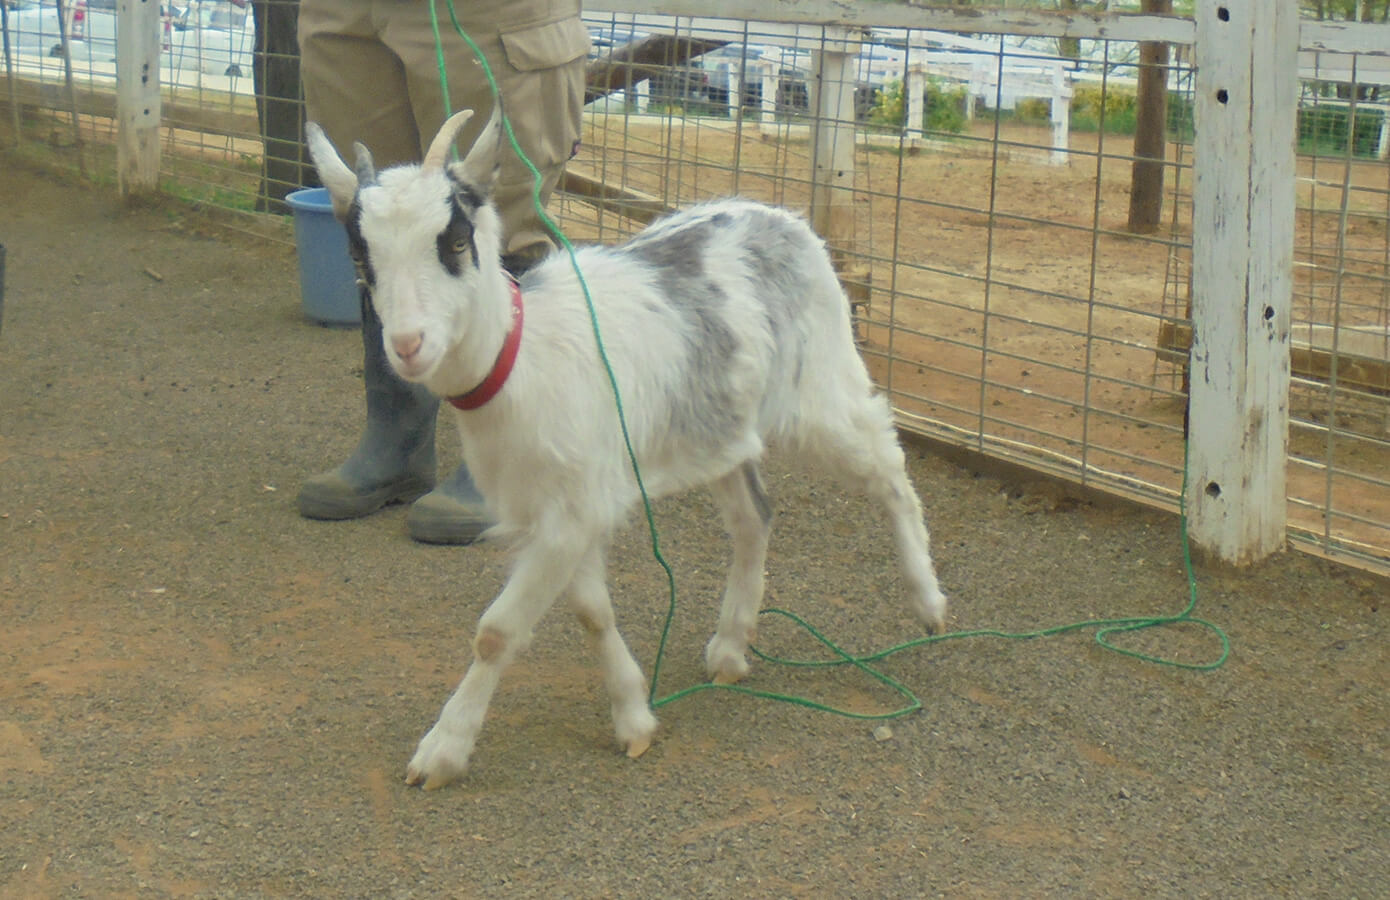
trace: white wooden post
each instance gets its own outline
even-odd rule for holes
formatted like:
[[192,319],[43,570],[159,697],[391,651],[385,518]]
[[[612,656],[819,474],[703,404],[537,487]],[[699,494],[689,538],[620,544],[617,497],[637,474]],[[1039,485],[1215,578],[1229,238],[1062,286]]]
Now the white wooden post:
[[725,90],[727,115],[730,121],[736,121],[741,105],[741,84],[736,66],[728,64],[721,64],[712,74],[712,81],[717,81],[720,87]]
[[1297,0],[1238,3],[1227,0],[1199,0],[1196,7],[1196,120],[1193,232],[1193,340],[1191,354],[1190,428],[1186,498],[1190,535],[1195,545],[1220,560],[1239,564],[1256,561],[1281,548],[1285,540],[1286,466],[1288,435],[1289,343],[1292,291],[1298,20]]
[[1050,156],[1051,165],[1069,165],[1070,155],[1067,151],[1069,144],[1069,125],[1072,90],[1069,79],[1060,65],[1055,65],[1052,70],[1052,91],[1050,111],[1052,126],[1052,142],[1053,150]]
[[925,113],[926,75],[926,66],[922,63],[914,63],[906,69],[904,88],[907,96],[905,125],[907,138],[912,142],[922,139]]
[[853,52],[859,44],[841,40],[826,43],[815,55],[812,104],[813,117],[813,184],[810,216],[813,227],[834,248],[845,249],[853,232],[852,190],[854,182],[854,155],[856,135],[854,100],[856,82]]
[[160,5],[158,0],[118,0],[116,21],[117,57],[117,119],[118,123],[117,178],[119,191],[126,196],[157,189],[159,168],[159,129],[161,114],[159,71],[160,33]]
[[779,74],[778,67],[761,61],[757,65],[757,71],[761,80],[761,94],[760,115],[762,126],[775,125],[779,83]]

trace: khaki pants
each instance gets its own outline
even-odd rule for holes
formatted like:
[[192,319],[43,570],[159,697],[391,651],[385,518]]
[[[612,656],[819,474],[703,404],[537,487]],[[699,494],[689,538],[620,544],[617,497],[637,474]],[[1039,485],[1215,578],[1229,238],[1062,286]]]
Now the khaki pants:
[[[428,0],[301,0],[298,31],[307,116],[322,128],[351,165],[351,143],[361,140],[380,167],[418,161],[449,113],[470,108],[477,113],[459,138],[460,152],[469,148],[493,109],[490,88],[473,52],[453,28],[446,2],[436,4],[451,109],[445,109]],[[541,198],[547,201],[578,141],[589,38],[579,16],[579,0],[453,0],[459,22],[485,56],[501,91],[505,111],[520,145],[543,176]],[[534,178],[505,141],[495,200],[508,236],[505,252],[515,252],[550,239],[531,201]]]

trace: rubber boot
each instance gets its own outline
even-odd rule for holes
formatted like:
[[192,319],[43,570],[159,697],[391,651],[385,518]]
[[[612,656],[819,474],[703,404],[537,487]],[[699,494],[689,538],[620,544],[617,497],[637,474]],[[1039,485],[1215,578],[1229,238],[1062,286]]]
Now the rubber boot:
[[414,502],[407,513],[406,524],[408,535],[417,541],[434,544],[463,545],[473,543],[490,524],[482,497],[474,484],[466,466],[461,464],[453,475],[431,492]]
[[303,483],[297,499],[299,511],[307,518],[337,520],[366,516],[391,503],[408,502],[431,490],[436,478],[435,429],[439,401],[426,388],[401,380],[389,366],[382,340],[382,326],[365,289],[361,291],[363,353],[363,375],[367,416],[366,427],[354,452],[334,470],[313,476]]

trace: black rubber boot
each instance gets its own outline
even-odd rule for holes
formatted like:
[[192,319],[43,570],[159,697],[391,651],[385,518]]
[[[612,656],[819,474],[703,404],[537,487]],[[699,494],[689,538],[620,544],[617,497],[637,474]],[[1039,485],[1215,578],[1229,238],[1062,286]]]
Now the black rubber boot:
[[407,532],[413,539],[426,543],[460,545],[473,543],[491,523],[488,519],[483,499],[474,484],[466,466],[460,465],[453,475],[435,489],[412,504],[406,518]]
[[309,478],[301,488],[297,500],[299,512],[307,518],[336,520],[363,517],[390,503],[408,502],[431,490],[436,480],[435,426],[439,402],[426,388],[401,380],[389,366],[382,340],[382,327],[365,288],[361,294],[364,359],[363,374],[367,417],[366,426],[358,445],[349,458],[335,469]]

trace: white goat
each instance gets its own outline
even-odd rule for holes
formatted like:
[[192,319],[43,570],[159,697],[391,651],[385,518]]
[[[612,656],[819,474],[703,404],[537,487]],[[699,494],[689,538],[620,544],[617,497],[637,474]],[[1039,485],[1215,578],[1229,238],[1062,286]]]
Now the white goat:
[[[446,164],[446,156],[470,111],[448,119],[421,163],[375,172],[368,150],[356,144],[356,172],[348,168],[320,129],[309,125],[309,148],[338,215],[348,227],[352,254],[382,322],[385,351],[398,374],[454,402],[464,458],[497,523],[495,531],[516,541],[514,568],[505,587],[479,620],[472,664],[407,766],[406,782],[436,789],[463,774],[501,672],[528,644],[538,620],[564,594],[597,646],[618,739],[632,758],[647,750],[657,727],[641,670],[616,627],[604,572],[611,536],[640,497],[580,283],[567,256],[552,255],[524,275],[516,292],[499,263],[501,228],[491,200],[500,142],[496,115],[461,163]],[[617,380],[633,449],[650,497],[709,483],[733,538],[733,556],[716,631],[704,650],[708,674],[719,683],[742,679],[762,599],[771,514],[758,466],[768,438],[814,453],[850,475],[889,510],[914,612],[931,631],[943,628],[946,605],[931,562],[920,502],[909,481],[888,404],[875,390],[853,343],[849,307],[820,238],[796,215],[752,202],[725,200],[700,205],[660,221],[621,246],[581,248],[575,255],[593,300],[607,357]]]

